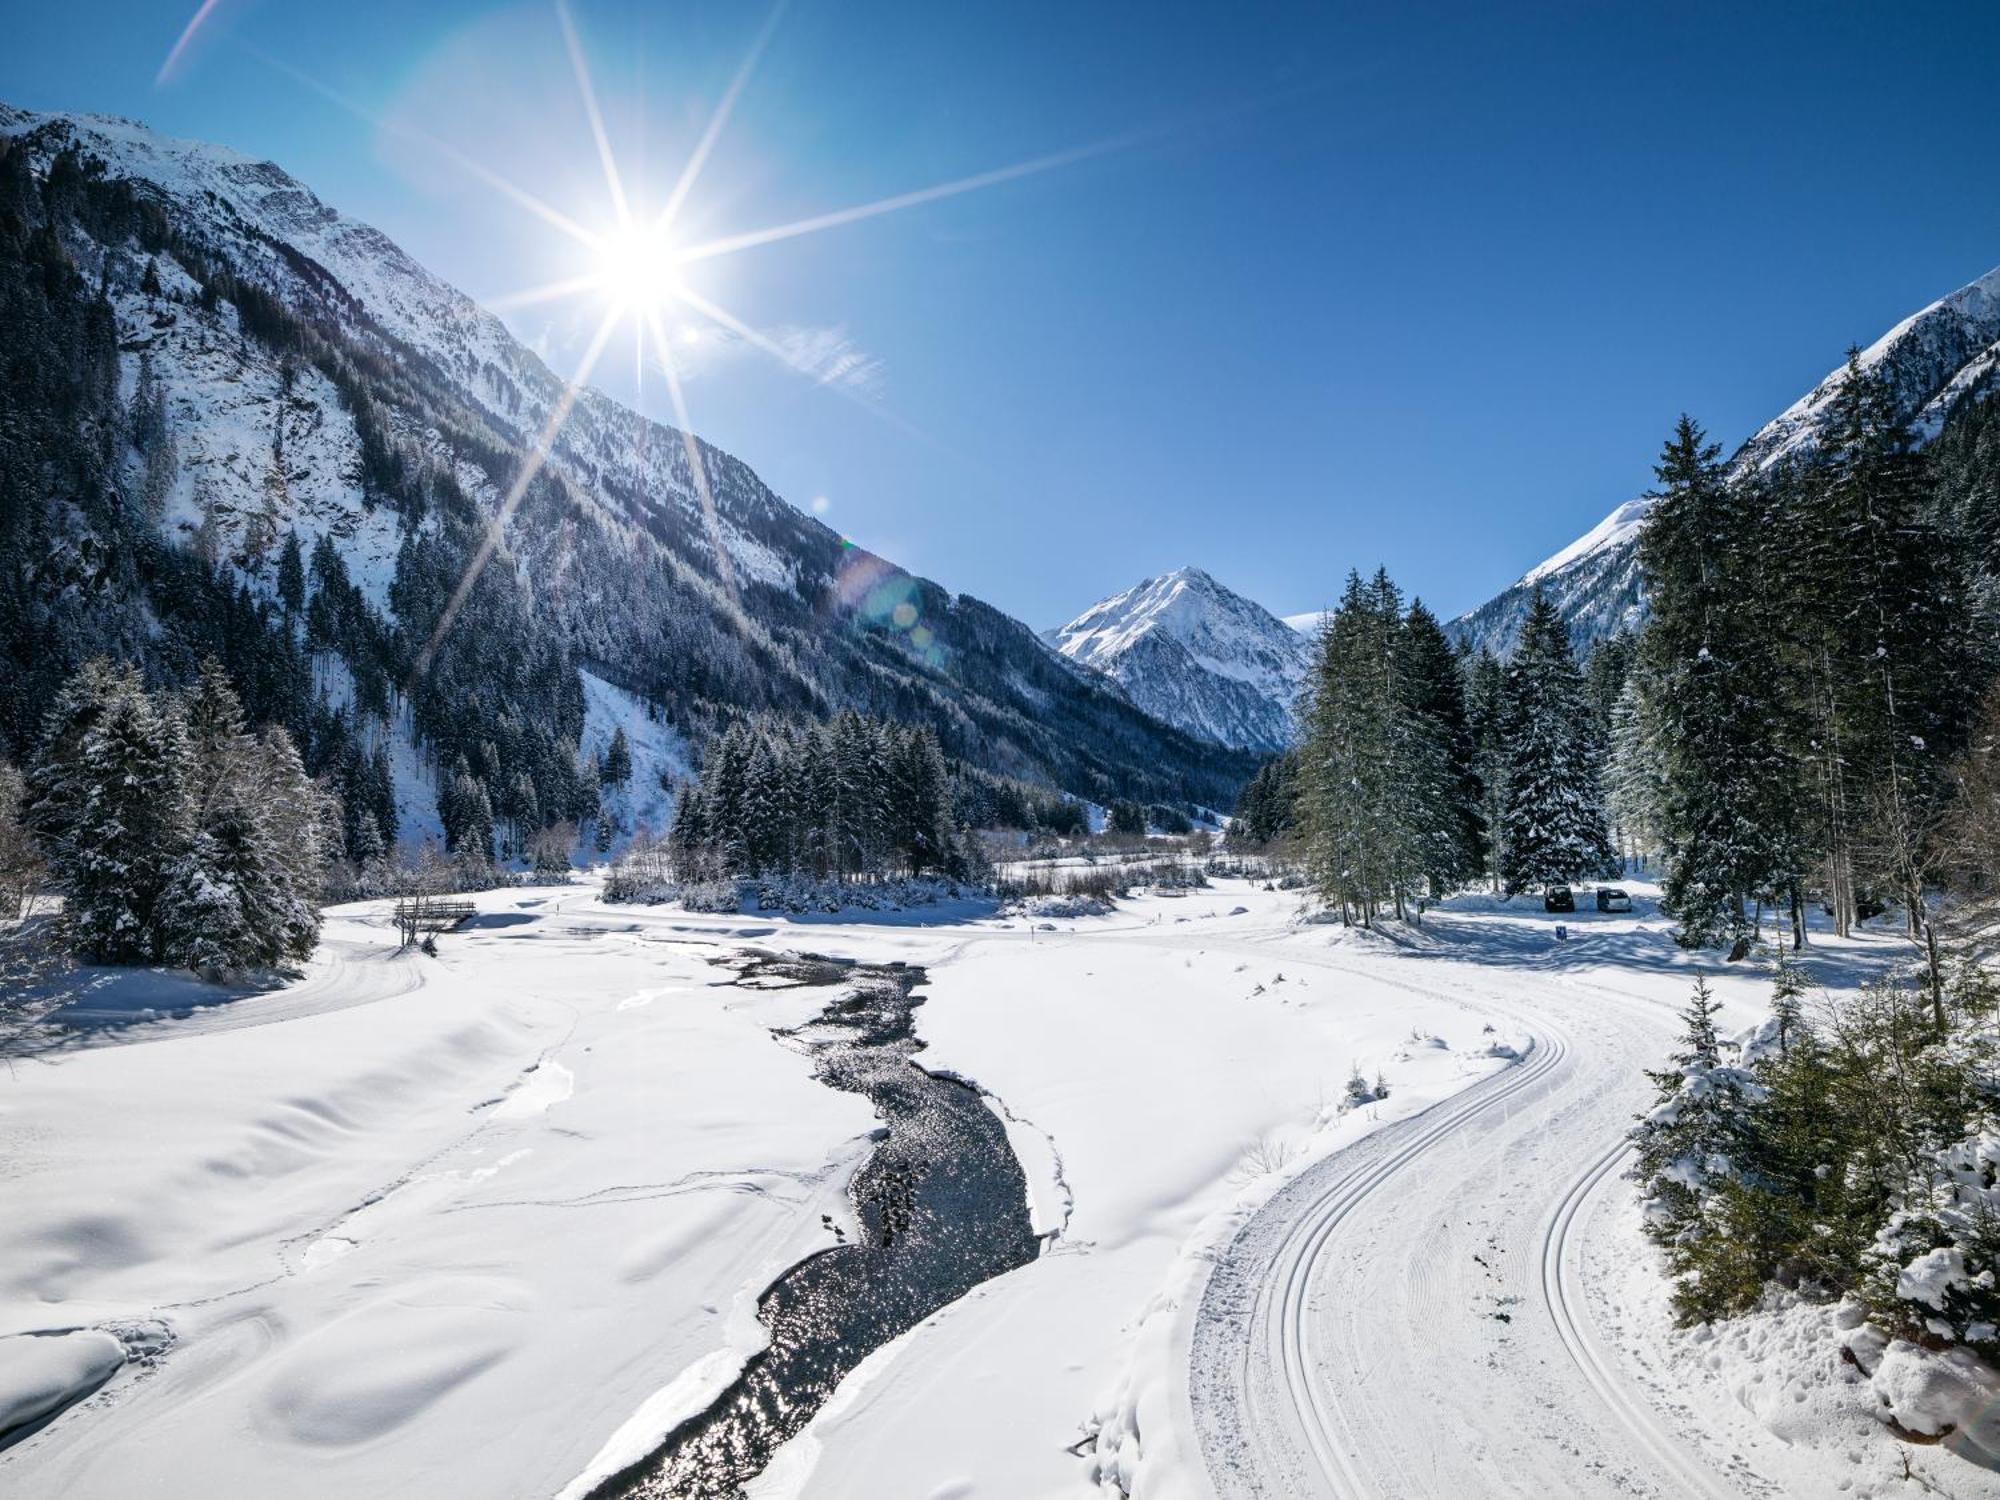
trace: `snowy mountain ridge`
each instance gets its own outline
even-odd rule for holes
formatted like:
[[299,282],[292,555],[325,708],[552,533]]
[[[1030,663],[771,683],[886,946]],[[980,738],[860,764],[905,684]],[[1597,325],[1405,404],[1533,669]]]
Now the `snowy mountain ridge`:
[[[1586,534],[1530,570],[1500,594],[1452,622],[1454,634],[1476,647],[1510,650],[1536,586],[1555,604],[1580,644],[1636,626],[1644,619],[1645,601],[1637,558],[1638,537],[1650,499],[1642,497],[1623,503]],[[2000,365],[2000,267],[1901,320],[1859,354],[1861,368],[1887,382],[1898,410],[1924,442],[1936,436],[1956,403],[1991,379]],[[1806,454],[1817,446],[1846,372],[1844,361],[1809,391],[1752,435],[1731,459],[1733,473],[1744,476]]]
[[1110,676],[1139,707],[1177,727],[1220,743],[1267,751],[1284,747],[1292,738],[1292,707],[1310,660],[1310,645],[1297,631],[1252,601],[1224,587],[1202,569],[1190,565],[1147,580],[1098,603],[1044,637],[1067,659]]

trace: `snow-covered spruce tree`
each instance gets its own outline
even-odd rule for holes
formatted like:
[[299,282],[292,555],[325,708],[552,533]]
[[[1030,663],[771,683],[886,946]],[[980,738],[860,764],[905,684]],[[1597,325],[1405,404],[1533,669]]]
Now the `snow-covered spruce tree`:
[[1421,898],[1454,889],[1479,871],[1481,833],[1470,736],[1459,672],[1434,618],[1418,604],[1406,614],[1399,593],[1384,571],[1367,581],[1351,573],[1340,604],[1323,623],[1302,708],[1297,801],[1300,841],[1321,898],[1368,926],[1384,906],[1407,917]]
[[482,868],[492,865],[494,818],[490,797],[484,783],[461,759],[454,771],[444,778],[439,797],[439,808],[447,852],[460,862]]
[[1380,905],[1396,896],[1390,835],[1390,719],[1393,712],[1387,672],[1391,648],[1387,620],[1358,572],[1350,572],[1339,606],[1322,621],[1309,682],[1300,753],[1300,826],[1307,866],[1322,900],[1340,907],[1344,918],[1371,926]]
[[1788,743],[1766,594],[1755,583],[1756,513],[1742,492],[1728,483],[1717,448],[1688,416],[1682,415],[1654,470],[1660,481],[1639,547],[1651,604],[1638,673],[1650,743],[1643,752],[1656,760],[1662,777],[1658,809],[1666,854],[1662,904],[1679,922],[1679,939],[1690,947],[1740,939],[1749,931],[1748,901],[1753,892],[1791,883],[1796,872],[1782,867],[1782,839],[1797,771],[1784,751]]
[[1612,710],[1610,742],[1605,775],[1607,807],[1622,856],[1643,866],[1647,856],[1660,847],[1665,793],[1665,775],[1657,729],[1650,723],[1636,673],[1625,681]]
[[955,798],[966,785],[967,768],[948,765],[930,728],[898,725],[843,711],[830,724],[801,729],[764,721],[734,723],[710,746],[700,780],[681,787],[666,845],[677,878],[685,883],[727,878],[878,880],[889,877],[941,875],[953,879],[982,878],[975,849],[955,819]]
[[1403,642],[1409,665],[1404,677],[1404,696],[1442,761],[1425,811],[1425,874],[1434,900],[1478,878],[1486,866],[1486,830],[1481,811],[1482,789],[1467,706],[1464,671],[1437,617],[1419,600],[1413,600],[1403,622]]
[[629,743],[622,726],[615,729],[608,746],[601,766],[600,777],[603,785],[617,787],[625,785],[631,778],[633,767]]
[[28,914],[47,874],[47,865],[22,816],[26,788],[20,770],[0,761],[0,921]]
[[1246,785],[1235,810],[1230,832],[1232,843],[1241,840],[1255,846],[1264,846],[1293,831],[1296,819],[1298,751],[1286,750],[1264,763]]
[[1894,981],[1821,998],[1815,1017],[1806,1015],[1798,972],[1780,963],[1771,1016],[1745,1043],[1739,1067],[1729,1069],[1712,1041],[1713,1021],[1691,1011],[1688,1036],[1672,1070],[1655,1075],[1659,1104],[1634,1133],[1650,1229],[1665,1251],[1678,1317],[1689,1323],[1744,1312],[1774,1283],[1812,1296],[1856,1298],[1885,1331],[1932,1347],[1963,1342],[1990,1360],[2000,1356],[2000,1189],[2000,1117],[1995,1107],[2000,1051],[1992,1026],[2000,1001],[1992,976],[1973,966],[1952,973],[1941,1006],[1922,988]]
[[1653,1107],[1630,1132],[1636,1159],[1628,1175],[1641,1184],[1646,1233],[1665,1253],[1669,1272],[1677,1281],[1675,1303],[1682,1315],[1706,1316],[1720,1289],[1702,1277],[1719,1233],[1717,1206],[1721,1189],[1741,1176],[1750,1135],[1749,1110],[1764,1097],[1764,1088],[1747,1071],[1725,1062],[1715,1022],[1718,1007],[1704,981],[1698,978],[1685,1015],[1681,1047],[1666,1070],[1649,1073],[1656,1090]]
[[185,779],[191,839],[169,868],[159,910],[159,954],[164,961],[203,972],[270,966],[307,957],[318,939],[319,923],[316,901],[331,853],[339,841],[339,813],[328,794],[308,777],[288,734],[276,725],[254,739],[245,728],[240,703],[220,664],[211,658],[179,708],[190,748]]
[[75,947],[96,960],[109,963],[145,963],[159,957],[158,908],[171,865],[188,841],[190,824],[187,791],[188,751],[178,713],[162,713],[147,695],[133,668],[96,662],[84,668],[60,696],[50,714],[43,744],[29,774],[29,820],[65,894],[65,921]]
[[1515,654],[1507,666],[1504,729],[1506,797],[1502,828],[1504,885],[1509,893],[1566,882],[1616,867],[1603,807],[1594,721],[1566,629],[1553,605],[1537,589],[1529,606]]
[[288,533],[279,557],[276,573],[276,593],[288,615],[296,616],[303,610],[305,597],[305,577],[302,551],[295,533]]
[[1883,1095],[1881,1139],[1870,1139],[1860,1163],[1878,1182],[1887,1213],[1863,1257],[1858,1293],[1889,1331],[1914,1341],[1967,1344],[1990,1362],[2000,1362],[2000,1152],[2000,1040],[1993,1028],[2000,1005],[2000,985],[1985,967],[1968,959],[1954,967],[1939,1003],[1913,990],[1887,985],[1872,991],[1873,1011],[1889,1038],[1874,1085]]

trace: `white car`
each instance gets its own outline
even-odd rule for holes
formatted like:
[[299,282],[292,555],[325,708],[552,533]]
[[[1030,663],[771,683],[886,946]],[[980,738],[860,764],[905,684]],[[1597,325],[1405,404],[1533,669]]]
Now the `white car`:
[[1596,909],[1600,912],[1630,912],[1634,909],[1631,897],[1623,889],[1602,887],[1596,891]]

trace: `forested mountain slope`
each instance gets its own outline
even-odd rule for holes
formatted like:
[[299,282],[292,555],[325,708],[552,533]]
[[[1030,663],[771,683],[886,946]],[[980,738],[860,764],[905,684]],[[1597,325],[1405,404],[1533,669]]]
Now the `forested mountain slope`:
[[[844,707],[933,725],[947,754],[1084,795],[1228,804],[1251,761],[1160,724],[1001,612],[870,555],[776,497],[741,461],[584,390],[511,512],[503,506],[565,388],[490,315],[422,269],[377,231],[339,215],[276,166],[104,117],[40,115],[0,105],[0,294],[9,338],[0,425],[0,753],[23,756],[57,682],[93,652],[134,657],[161,683],[187,681],[202,654],[222,656],[256,718],[286,723],[308,756],[393,835],[397,788],[469,774],[501,820],[525,826],[590,812],[585,671],[699,743],[719,724],[750,713],[819,717]],[[691,447],[715,504],[705,513]]]
[[[2000,267],[1898,323],[1860,353],[1860,367],[1883,384],[1899,414],[1924,442],[1937,437],[1949,415],[1967,396],[1990,387],[2000,356]],[[1504,652],[1511,649],[1537,585],[1552,600],[1580,645],[1638,623],[1646,611],[1637,560],[1638,534],[1648,503],[1644,497],[1623,504],[1588,534],[1533,569],[1500,594],[1452,622],[1459,639]],[[1738,479],[1765,474],[1818,448],[1845,371],[1844,365],[1759,430],[1735,454],[1730,463]]]

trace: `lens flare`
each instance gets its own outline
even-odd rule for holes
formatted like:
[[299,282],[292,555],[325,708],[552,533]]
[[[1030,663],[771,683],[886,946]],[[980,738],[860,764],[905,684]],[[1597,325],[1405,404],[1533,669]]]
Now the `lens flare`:
[[[576,274],[487,301],[494,308],[517,308],[576,296],[597,298],[604,315],[579,366],[544,421],[418,660],[417,675],[427,671],[523,497],[544,465],[617,324],[632,326],[639,377],[643,380],[647,344],[666,384],[715,570],[732,615],[743,621],[734,563],[692,424],[666,315],[684,308],[725,339],[739,339],[836,393],[862,399],[685,282],[690,264],[814,234],[1057,169],[1134,143],[1136,135],[1115,138],[794,221],[690,244],[675,239],[672,230],[785,12],[787,0],[775,3],[656,214],[642,208],[619,166],[569,0],[556,0],[556,17],[609,198],[611,228],[594,232],[446,142],[392,125],[321,81],[243,42],[253,55],[360,118],[417,139],[578,244],[587,257]],[[902,634],[925,657],[936,657],[939,649],[910,579],[844,540],[836,597],[861,619]],[[164,82],[222,1],[204,0],[160,70]],[[912,436],[936,443],[874,400],[861,403]],[[684,346],[700,342],[700,332],[682,322],[677,330]],[[828,509],[823,496],[811,504],[817,514]]]

